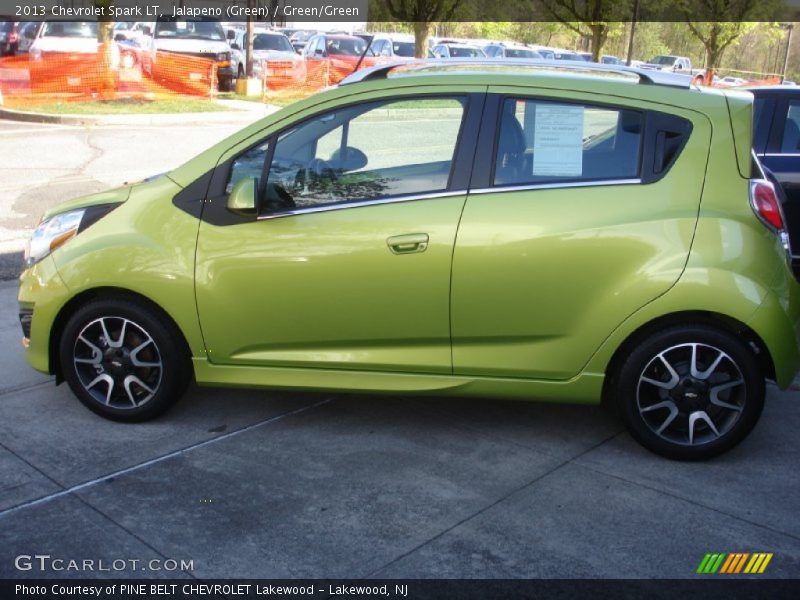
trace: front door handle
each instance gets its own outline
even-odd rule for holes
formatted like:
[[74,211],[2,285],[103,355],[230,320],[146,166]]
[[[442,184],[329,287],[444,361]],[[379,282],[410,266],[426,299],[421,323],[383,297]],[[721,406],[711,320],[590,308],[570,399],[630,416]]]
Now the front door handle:
[[389,237],[387,240],[387,244],[392,253],[397,254],[406,254],[424,252],[427,248],[429,240],[428,234],[420,233],[416,234],[408,234]]

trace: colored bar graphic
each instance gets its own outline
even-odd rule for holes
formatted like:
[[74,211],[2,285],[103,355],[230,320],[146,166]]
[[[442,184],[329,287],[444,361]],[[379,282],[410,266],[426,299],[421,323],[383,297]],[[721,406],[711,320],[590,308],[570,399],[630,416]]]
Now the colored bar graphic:
[[697,569],[697,574],[713,574],[717,573],[722,574],[760,574],[764,572],[767,566],[773,557],[773,553],[707,553],[702,560]]

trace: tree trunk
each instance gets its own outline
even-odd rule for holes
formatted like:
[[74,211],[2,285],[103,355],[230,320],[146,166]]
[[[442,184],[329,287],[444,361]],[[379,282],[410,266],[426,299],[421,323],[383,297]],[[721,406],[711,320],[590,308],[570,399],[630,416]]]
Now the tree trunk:
[[602,23],[603,24],[591,24],[592,61],[596,62],[600,62],[603,47],[607,38],[608,29],[606,24]]
[[430,31],[430,23],[426,22],[414,22],[415,48],[415,56],[418,58],[426,58],[428,49],[427,44]]
[[[99,91],[100,97],[104,100],[114,99],[115,93],[114,66],[114,53],[113,28],[114,24],[109,15],[98,21],[98,48],[97,57],[99,73]],[[103,6],[107,11],[110,4],[110,0],[96,0],[96,6]]]
[[704,79],[706,85],[713,85],[714,73],[721,59],[721,51],[714,45],[710,44],[706,46],[706,62],[707,66]]

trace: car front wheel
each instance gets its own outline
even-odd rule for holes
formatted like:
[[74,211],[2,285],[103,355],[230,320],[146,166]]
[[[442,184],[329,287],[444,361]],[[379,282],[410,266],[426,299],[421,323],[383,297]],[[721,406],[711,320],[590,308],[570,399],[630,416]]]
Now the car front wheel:
[[60,356],[62,372],[71,389],[86,407],[100,415],[113,420],[134,422],[147,420],[164,412],[183,394],[189,381],[191,371],[188,353],[183,344],[180,332],[167,318],[144,304],[120,298],[91,301],[76,311],[66,324],[60,342]]
[[733,447],[746,437],[758,421],[764,405],[765,381],[756,355],[750,347],[729,333],[709,327],[700,325],[673,327],[650,336],[631,353],[620,369],[616,384],[616,399],[625,424],[634,438],[651,451],[677,460],[701,460],[718,455]]

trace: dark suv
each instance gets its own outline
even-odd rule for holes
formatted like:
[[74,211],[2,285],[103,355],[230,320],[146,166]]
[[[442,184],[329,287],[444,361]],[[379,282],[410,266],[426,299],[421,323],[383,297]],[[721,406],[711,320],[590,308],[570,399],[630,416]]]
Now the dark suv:
[[789,235],[793,268],[796,274],[800,273],[800,87],[786,85],[747,88],[754,96],[753,123],[753,144],[755,152],[775,184],[779,182],[783,192],[783,210]]

